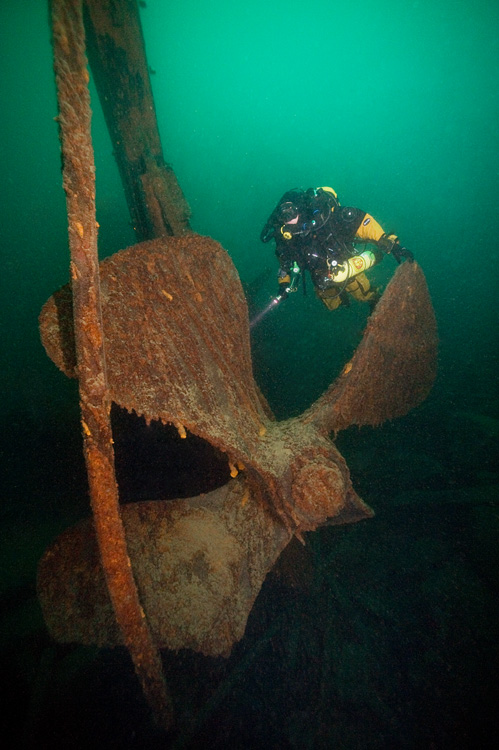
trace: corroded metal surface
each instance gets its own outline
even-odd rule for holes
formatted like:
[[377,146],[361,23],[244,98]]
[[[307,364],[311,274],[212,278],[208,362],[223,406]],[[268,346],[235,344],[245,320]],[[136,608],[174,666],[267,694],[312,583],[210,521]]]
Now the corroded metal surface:
[[[252,374],[246,304],[235,269],[225,251],[210,238],[193,237],[159,239],[121,252],[101,264],[104,330],[109,359],[109,384],[115,402],[146,417],[175,423],[181,435],[186,428],[226,452],[234,474],[239,470],[243,476],[230,493],[224,487],[209,498],[181,502],[193,503],[180,524],[168,523],[158,530],[158,516],[174,512],[152,502],[124,513],[130,518],[138,512],[141,526],[130,524],[128,543],[140,550],[150,536],[157,555],[142,554],[141,591],[150,604],[147,613],[159,642],[172,648],[183,646],[209,653],[226,653],[242,633],[253,601],[265,577],[289,539],[326,523],[350,523],[373,515],[353,489],[347,465],[328,434],[354,423],[376,424],[410,410],[426,396],[434,376],[437,340],[434,316],[421,269],[415,264],[405,264],[396,271],[357,351],[335,384],[302,416],[283,422],[272,421],[261,405]],[[90,562],[77,556],[73,561],[81,573],[77,590],[88,605],[87,618],[71,621],[68,599],[73,585],[62,572],[71,567],[74,551],[71,534],[89,540],[90,527],[83,527],[58,541],[41,568],[39,595],[45,612],[57,611],[64,625],[51,624],[63,640],[93,639],[97,620],[106,620],[102,608],[97,618]],[[42,338],[50,356],[67,372],[71,345],[58,325],[58,307],[52,298],[41,313]],[[217,539],[217,564],[211,563],[209,534]],[[234,607],[220,606],[219,577],[225,581],[221,590]],[[58,574],[67,584],[55,594],[51,582]],[[229,512],[219,498],[236,499]],[[182,552],[187,528],[189,553]],[[212,643],[206,639],[207,628],[214,631]],[[201,601],[203,614],[191,616],[188,611],[198,612]],[[169,586],[171,572],[175,571],[175,585]],[[102,640],[114,642],[108,630]],[[186,577],[176,575],[185,565]],[[180,622],[175,612],[183,612]]]
[[311,408],[308,417],[323,425],[324,430],[339,430],[352,425],[377,425],[386,420],[404,415],[427,397],[436,376],[438,339],[436,321],[424,274],[417,263],[403,263],[397,269],[368,323],[363,338],[352,359],[345,367],[342,374]]
[[[219,244],[209,238],[193,234],[180,238],[164,238],[140,244],[116,254],[101,263],[102,314],[107,355],[107,376],[111,399],[122,407],[146,417],[176,424],[181,435],[187,430],[201,436],[228,453],[232,462],[244,460],[269,421],[261,405],[252,373],[247,307],[237,272],[228,255]],[[40,322],[43,342],[48,354],[67,375],[75,376],[70,320],[70,295],[67,288],[52,297],[41,311]]]
[[[185,500],[133,503],[123,506],[122,511],[129,551],[139,590],[155,639],[159,646],[174,649],[187,647],[211,656],[229,653],[234,642],[243,636],[248,614],[260,589],[265,572],[291,538],[290,534],[250,497],[243,477],[238,478],[202,497]],[[52,635],[60,642],[75,641],[103,646],[120,644],[121,640],[113,615],[103,576],[91,521],[86,521],[63,533],[40,562],[38,582],[46,622]]]
[[134,229],[138,240],[144,240],[159,236],[170,235],[179,236],[190,231],[189,222],[190,210],[172,167],[165,163],[158,127],[137,0],[84,0],[85,24],[87,35],[87,53],[121,177]]
[[74,314],[75,358],[78,372],[82,430],[93,517],[102,565],[115,616],[145,693],[158,722],[166,728],[171,724],[171,701],[163,678],[161,659],[143,614],[130,565],[119,508],[109,412],[111,404],[106,379],[106,363],[102,328],[95,205],[95,171],[90,126],[91,115],[82,13],[80,0],[51,0],[52,37],[59,113],[58,117],[63,161],[63,184],[66,195]]

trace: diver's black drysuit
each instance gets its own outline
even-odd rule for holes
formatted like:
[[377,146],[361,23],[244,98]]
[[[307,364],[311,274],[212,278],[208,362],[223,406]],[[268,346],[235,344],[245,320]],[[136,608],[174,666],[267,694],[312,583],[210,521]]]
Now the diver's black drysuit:
[[[303,271],[309,270],[317,295],[331,311],[348,301],[347,291],[356,299],[374,304],[379,296],[377,290],[372,289],[364,271],[380,262],[384,253],[391,252],[399,263],[402,257],[412,258],[412,254],[400,245],[395,234],[387,235],[379,224],[372,216],[357,208],[340,206],[333,188],[323,187],[305,191],[293,190],[285,193],[269,218],[261,234],[262,241],[267,242],[275,238],[277,255],[280,264],[278,281],[282,293],[286,294],[295,264]],[[374,249],[363,252],[355,249],[354,242],[372,245]]]

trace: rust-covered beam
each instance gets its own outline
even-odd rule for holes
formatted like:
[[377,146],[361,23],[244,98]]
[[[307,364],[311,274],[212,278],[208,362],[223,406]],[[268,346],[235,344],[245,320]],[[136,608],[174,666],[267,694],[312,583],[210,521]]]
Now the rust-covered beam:
[[179,236],[189,232],[189,209],[173,170],[164,160],[152,92],[139,13],[136,0],[84,0],[84,16],[87,35],[87,53],[114,150],[135,232],[139,241],[167,235]]
[[137,674],[157,721],[166,728],[171,724],[171,703],[163,677],[160,654],[153,641],[138,595],[129,559],[120,511],[115,477],[113,444],[110,420],[110,400],[106,374],[105,352],[102,326],[95,204],[95,170],[90,128],[91,117],[81,0],[51,0],[52,35],[59,115],[58,116],[63,164],[63,184],[66,195],[70,252],[76,352],[84,449],[96,536],[110,598],[123,639],[131,654]]

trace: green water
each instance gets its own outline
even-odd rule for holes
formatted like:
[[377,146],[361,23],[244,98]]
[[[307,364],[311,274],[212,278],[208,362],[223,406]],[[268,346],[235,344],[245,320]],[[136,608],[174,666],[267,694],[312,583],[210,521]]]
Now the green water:
[[[141,12],[160,129],[167,161],[172,164],[193,211],[193,228],[217,238],[231,254],[243,280],[249,282],[263,270],[276,267],[270,246],[259,243],[259,232],[278,197],[291,186],[333,185],[344,204],[356,205],[375,215],[384,227],[397,232],[425,269],[440,323],[445,388],[489,391],[497,338],[496,314],[497,258],[495,222],[499,164],[497,117],[498,8],[495,2],[355,2],[337,6],[320,2],[254,2],[241,8],[233,3],[195,0],[188,2],[150,2]],[[67,278],[66,230],[56,123],[56,109],[46,8],[43,2],[2,2],[1,163],[4,176],[1,207],[3,288],[2,380],[10,397],[2,400],[2,412],[9,411],[14,399],[17,408],[30,408],[34,393],[51,401],[53,390],[52,372],[37,341],[36,314],[47,296]],[[93,96],[100,250],[103,255],[134,242],[98,99]],[[321,356],[298,332],[293,360]],[[336,341],[358,312],[353,311],[325,324],[333,326]],[[309,313],[312,319],[323,316],[316,303]],[[265,300],[275,291],[269,277]],[[303,301],[293,300],[295,311]]]
[[[442,472],[429,490],[476,491],[482,505],[492,508],[497,480],[492,457],[497,455],[498,272],[497,205],[499,190],[499,5],[492,0],[355,0],[348,2],[257,0],[245,4],[219,0],[150,0],[140,9],[163,149],[192,209],[192,228],[219,240],[231,255],[245,285],[267,272],[250,300],[253,310],[264,306],[276,290],[274,249],[259,242],[260,231],[279,197],[289,188],[331,185],[344,205],[361,206],[411,249],[425,271],[437,316],[441,341],[439,379],[423,410],[375,436],[345,438],[344,451],[365,497],[379,511],[390,496],[415,487],[403,478],[410,450],[439,460]],[[3,591],[32,584],[35,564],[50,534],[16,527],[15,518],[33,519],[31,496],[62,517],[54,487],[81,488],[65,442],[76,426],[76,389],[49,362],[38,339],[37,316],[47,297],[68,279],[68,253],[47,6],[39,0],[4,0],[0,5],[0,52],[1,288],[0,375],[8,525],[23,537],[21,561],[9,564]],[[458,675],[445,712],[442,732],[407,739],[424,721],[424,706],[434,704],[436,693],[408,689],[407,706],[400,698],[401,687],[386,668],[383,679],[394,686],[380,690],[378,715],[370,681],[355,689],[355,670],[365,659],[361,625],[352,641],[337,644],[339,692],[349,711],[367,702],[372,732],[325,734],[336,747],[472,748],[459,740],[459,713],[480,711],[463,696],[488,682],[487,676],[470,666],[474,650],[481,665],[490,662],[493,638],[485,622],[494,622],[497,588],[489,580],[498,552],[488,532],[495,517],[448,515],[431,516],[435,535],[425,548],[428,558],[421,577],[430,599],[428,619],[414,624],[414,632],[433,626],[443,640],[434,648]],[[329,314],[312,295],[295,295],[266,319],[254,333],[255,373],[279,418],[301,413],[332,380],[359,342],[367,313],[359,304]],[[92,85],[93,133],[97,172],[97,207],[102,257],[135,242],[98,99]],[[395,522],[397,544],[376,553],[380,530],[390,540],[393,527],[362,526],[363,544],[371,545],[378,565],[394,560],[380,588],[403,584],[390,578],[395,567],[412,565],[395,557],[394,548],[402,555],[425,500],[418,498],[411,516]],[[431,565],[442,565],[442,577],[463,539],[470,543],[466,558],[472,569],[452,580],[452,605],[442,622],[431,607],[449,591],[446,584],[427,583]],[[448,652],[442,644],[456,617],[460,641]],[[389,257],[374,274],[384,284],[395,269]],[[311,714],[307,705],[294,706],[295,723],[305,726]],[[407,654],[422,645],[406,621]],[[410,677],[417,683],[418,662],[406,655]],[[296,746],[312,747],[296,728]],[[445,669],[436,657],[427,674]],[[386,665],[395,657],[385,641]],[[346,593],[336,593],[346,612]],[[400,707],[390,715],[390,697]],[[371,632],[367,640],[378,657]],[[390,483],[380,476],[384,464]],[[438,724],[438,709],[430,720]]]

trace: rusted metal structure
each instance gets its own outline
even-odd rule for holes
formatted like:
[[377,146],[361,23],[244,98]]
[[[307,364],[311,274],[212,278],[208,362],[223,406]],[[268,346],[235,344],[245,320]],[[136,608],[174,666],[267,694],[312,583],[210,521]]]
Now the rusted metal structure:
[[[148,419],[175,424],[181,436],[195,434],[226,453],[233,478],[224,486],[204,496],[185,500],[132,503],[121,508],[131,557],[141,598],[157,644],[173,649],[186,647],[211,655],[227,654],[243,634],[249,613],[266,575],[291,539],[326,523],[343,524],[370,517],[373,513],[352,488],[348,467],[328,435],[352,424],[375,424],[404,414],[425,398],[435,377],[437,336],[434,316],[424,277],[417,263],[399,266],[369,322],[357,352],[328,391],[301,416],[282,422],[273,420],[261,398],[252,373],[248,313],[241,284],[228,254],[212,239],[192,235],[146,242],[115,254],[101,263],[103,327],[108,357],[108,389],[113,402]],[[103,582],[91,525],[85,522],[61,536],[40,563],[39,593],[47,624],[57,640],[111,645],[120,642]],[[40,316],[42,339],[49,356],[67,375],[74,375],[73,344],[63,323],[68,317],[70,299],[67,287],[48,300]]]
[[[120,84],[132,103],[121,119],[114,102],[107,115],[118,141],[126,133],[119,161],[130,205],[145,219],[137,220],[139,236],[159,235],[97,263],[94,172],[81,0],[52,0],[52,24],[71,256],[71,284],[54,294],[43,308],[39,321],[45,350],[63,372],[79,379],[82,424],[93,519],[65,532],[46,553],[39,566],[38,591],[47,626],[57,640],[127,646],[156,720],[167,729],[172,723],[171,701],[162,675],[159,648],[190,648],[210,655],[227,654],[243,634],[249,613],[266,575],[290,540],[327,523],[351,523],[373,515],[352,487],[348,468],[329,435],[352,424],[377,424],[406,413],[427,396],[435,375],[437,340],[435,320],[424,277],[417,263],[399,266],[369,322],[357,352],[327,392],[300,417],[276,423],[253,378],[247,305],[236,269],[224,249],[214,241],[190,232],[182,198],[166,174],[149,115],[140,116],[145,99],[134,98],[132,81],[143,80],[144,47]],[[112,402],[147,419],[176,424],[180,437],[196,434],[226,454],[232,480],[205,496],[168,502],[142,502],[120,507],[114,469],[109,409]],[[136,7],[132,0],[104,3],[88,0],[88,13],[102,65],[101,98],[116,63],[116,49],[129,49],[125,57],[133,59],[134,42],[129,41],[125,9]]]
[[137,674],[157,720],[163,727],[168,727],[172,721],[171,702],[163,676],[160,655],[152,637],[140,603],[127,551],[115,477],[113,443],[110,419],[110,400],[107,380],[106,359],[102,328],[95,203],[95,170],[90,128],[91,113],[88,89],[88,75],[81,4],[81,0],[51,0],[52,35],[58,106],[58,115],[63,165],[63,185],[66,195],[69,240],[71,259],[70,265],[74,320],[75,360],[78,374],[82,429],[92,511],[101,560],[113,609],[123,640],[131,654]]
[[138,8],[136,0],[84,0],[84,16],[88,57],[113,147],[113,152],[118,165],[137,241],[172,235],[178,236],[190,231],[189,222],[190,209],[184,197],[173,169],[165,162],[156,117],[153,97]]

